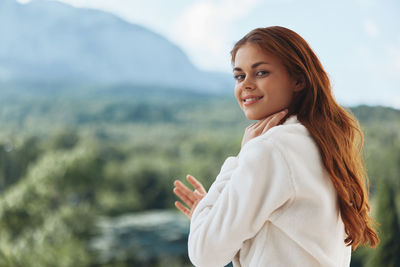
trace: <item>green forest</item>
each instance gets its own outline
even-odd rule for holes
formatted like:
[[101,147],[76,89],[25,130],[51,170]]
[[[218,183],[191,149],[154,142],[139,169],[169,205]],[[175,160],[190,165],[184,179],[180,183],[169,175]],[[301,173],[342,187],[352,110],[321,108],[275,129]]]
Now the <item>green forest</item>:
[[[190,173],[203,183],[206,189],[211,185],[226,157],[238,154],[245,127],[251,123],[243,115],[233,96],[204,94],[169,88],[124,84],[111,86],[62,84],[26,84],[0,84],[0,266],[165,266],[191,266],[186,249],[189,220],[178,212],[173,203],[178,198],[172,193],[174,179],[182,180]],[[371,211],[377,222],[381,244],[374,250],[362,247],[353,252],[351,266],[400,266],[400,148],[400,111],[386,106],[363,106],[345,107],[359,119],[365,136],[364,156],[370,181],[370,195]]]

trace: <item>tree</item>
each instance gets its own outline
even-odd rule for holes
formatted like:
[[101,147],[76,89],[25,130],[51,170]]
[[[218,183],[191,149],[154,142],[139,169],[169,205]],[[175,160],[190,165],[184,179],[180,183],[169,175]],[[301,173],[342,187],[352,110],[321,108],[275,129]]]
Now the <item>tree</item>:
[[372,254],[368,266],[376,266],[395,267],[400,266],[400,228],[395,199],[395,189],[388,180],[382,179],[378,187],[377,202],[377,212],[376,214],[377,220],[380,224],[380,228],[377,230],[381,241],[376,250]]

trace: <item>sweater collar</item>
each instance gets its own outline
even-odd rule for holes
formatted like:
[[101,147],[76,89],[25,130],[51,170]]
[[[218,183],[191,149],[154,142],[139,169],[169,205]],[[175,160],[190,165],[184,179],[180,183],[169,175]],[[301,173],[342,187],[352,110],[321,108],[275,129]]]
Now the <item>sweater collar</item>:
[[288,117],[283,124],[284,125],[293,124],[300,123],[297,118],[297,115],[292,115]]

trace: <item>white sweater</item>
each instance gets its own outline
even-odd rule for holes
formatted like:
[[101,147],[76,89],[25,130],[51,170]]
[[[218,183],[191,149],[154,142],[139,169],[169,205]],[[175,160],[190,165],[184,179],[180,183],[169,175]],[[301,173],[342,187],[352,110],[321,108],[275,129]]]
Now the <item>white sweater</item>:
[[219,174],[206,195],[198,204],[192,215],[188,244],[189,258],[196,267],[223,267],[233,260],[233,266],[304,267],[322,266],[327,267],[346,267],[350,266],[351,247],[345,245],[344,240],[346,236],[337,201],[337,194],[325,169],[317,146],[307,129],[293,115],[286,120],[284,124],[272,128],[262,135],[252,139],[245,144],[237,157],[228,157],[224,163]]

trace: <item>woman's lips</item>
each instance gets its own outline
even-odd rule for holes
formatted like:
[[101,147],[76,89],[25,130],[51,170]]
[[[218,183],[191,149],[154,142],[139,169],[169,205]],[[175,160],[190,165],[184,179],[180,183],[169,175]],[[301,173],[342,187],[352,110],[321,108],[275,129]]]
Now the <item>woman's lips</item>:
[[254,97],[243,99],[243,103],[245,106],[249,106],[257,102],[264,97],[262,96],[258,97]]

